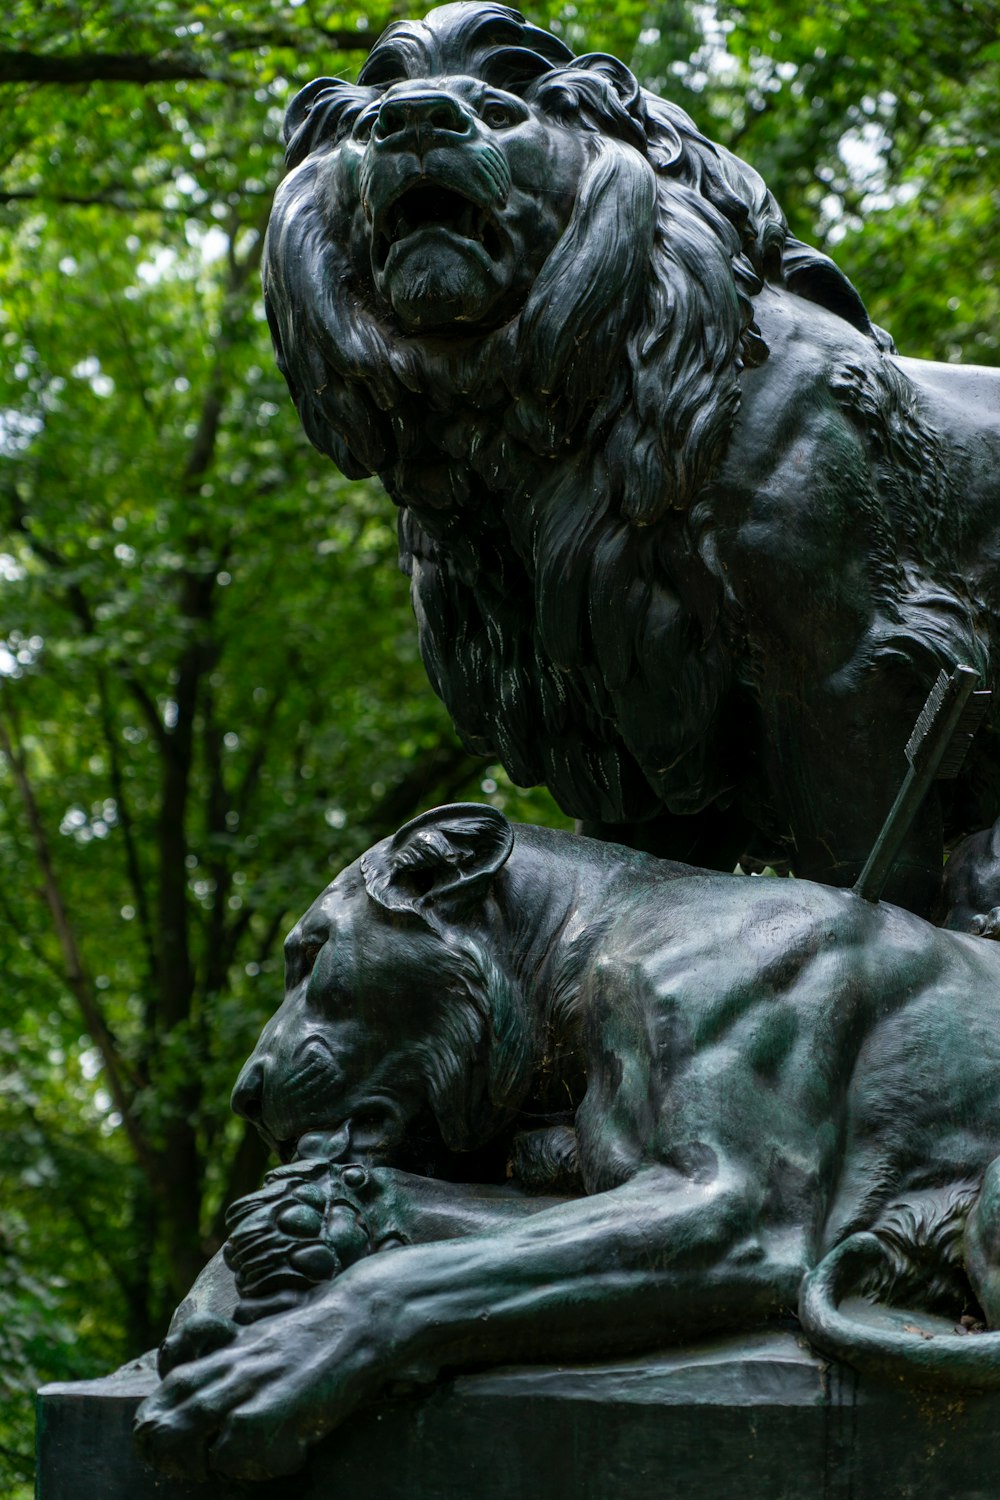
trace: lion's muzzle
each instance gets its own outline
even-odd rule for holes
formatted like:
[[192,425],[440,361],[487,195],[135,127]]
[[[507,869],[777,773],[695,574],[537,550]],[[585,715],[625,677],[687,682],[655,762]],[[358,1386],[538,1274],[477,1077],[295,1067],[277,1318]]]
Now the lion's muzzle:
[[390,92],[356,121],[354,143],[364,149],[357,182],[369,236],[368,253],[376,288],[407,326],[424,326],[482,317],[508,289],[517,264],[505,215],[512,188],[511,169],[496,134],[461,92],[422,81]]
[[451,92],[419,85],[399,92],[393,91],[384,97],[371,124],[371,136],[377,144],[391,143],[395,149],[413,149],[419,154],[440,135],[470,137],[476,132],[476,116],[470,106]]

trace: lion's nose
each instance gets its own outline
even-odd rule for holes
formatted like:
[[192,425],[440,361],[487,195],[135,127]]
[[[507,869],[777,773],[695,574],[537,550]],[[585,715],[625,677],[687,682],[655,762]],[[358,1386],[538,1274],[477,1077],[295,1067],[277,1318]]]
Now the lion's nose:
[[264,1069],[262,1061],[251,1059],[243,1068],[234,1087],[231,1098],[231,1107],[235,1113],[254,1123],[260,1122],[263,1110],[264,1080]]
[[384,99],[379,109],[372,133],[377,141],[384,142],[405,131],[445,132],[464,136],[472,132],[475,117],[470,108],[447,92],[431,89],[420,89],[390,96]]

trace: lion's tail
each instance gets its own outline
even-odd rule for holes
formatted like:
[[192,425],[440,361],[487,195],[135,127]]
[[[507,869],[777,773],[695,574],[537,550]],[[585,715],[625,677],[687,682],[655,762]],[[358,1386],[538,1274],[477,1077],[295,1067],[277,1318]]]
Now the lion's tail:
[[804,1277],[798,1313],[807,1337],[823,1352],[865,1373],[908,1383],[990,1390],[1000,1388],[1000,1333],[956,1335],[933,1333],[914,1327],[912,1331],[891,1329],[841,1310],[843,1301],[874,1281],[884,1280],[891,1267],[887,1245],[873,1232],[857,1232],[835,1247]]

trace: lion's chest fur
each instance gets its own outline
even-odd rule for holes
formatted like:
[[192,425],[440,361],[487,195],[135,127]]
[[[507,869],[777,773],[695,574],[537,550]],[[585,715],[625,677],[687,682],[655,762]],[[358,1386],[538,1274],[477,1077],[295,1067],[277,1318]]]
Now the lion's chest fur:
[[[547,784],[563,807],[574,816],[609,822],[642,820],[670,807],[682,812],[710,801],[726,786],[718,718],[730,684],[729,649],[717,627],[723,588],[700,554],[701,539],[678,513],[645,533],[625,525],[615,508],[599,454],[577,449],[549,456],[528,453],[508,437],[474,440],[484,422],[481,415],[470,416],[465,462],[429,453],[410,484],[389,489],[403,508],[400,549],[410,577],[424,660],[434,685],[470,749],[499,755],[515,782]],[[406,497],[441,492],[444,472],[458,499],[439,506]]]
[[[419,441],[385,482],[404,511],[401,536],[430,676],[470,748],[499,755],[517,782],[545,782],[572,815],[604,822],[639,821],[661,812],[696,812],[735,786],[743,786],[754,822],[760,797],[744,757],[734,755],[730,715],[744,716],[743,697],[760,704],[770,729],[765,757],[776,748],[776,714],[791,682],[816,699],[828,695],[850,713],[905,602],[914,599],[909,634],[919,642],[923,616],[954,608],[919,580],[945,542],[948,486],[941,446],[908,382],[867,338],[833,315],[786,293],[764,291],[756,309],[772,355],[763,365],[742,372],[739,415],[703,499],[643,529],[628,524],[595,434],[582,431],[552,454],[534,450],[516,435],[516,405],[497,396],[483,407],[456,398],[429,419]],[[776,837],[783,840],[801,819],[788,804],[788,770],[766,767]],[[928,686],[921,658],[901,713],[911,721]],[[862,858],[884,812],[880,805],[854,850]],[[955,633],[955,624],[928,620],[929,633]],[[816,759],[815,747],[791,746],[794,754]]]

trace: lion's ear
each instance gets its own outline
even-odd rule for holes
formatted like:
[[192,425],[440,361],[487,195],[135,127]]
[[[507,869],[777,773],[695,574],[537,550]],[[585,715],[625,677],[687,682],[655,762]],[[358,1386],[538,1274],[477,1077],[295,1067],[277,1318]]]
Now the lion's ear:
[[483,895],[489,883],[506,862],[513,846],[513,829],[507,817],[492,807],[480,804],[454,804],[427,812],[403,826],[392,838],[376,846],[363,857],[362,870],[368,895],[388,910],[422,912],[442,901],[469,900]]
[[575,69],[582,69],[598,75],[611,86],[621,102],[630,112],[639,108],[641,97],[641,88],[634,74],[620,60],[609,54],[597,53],[588,53],[575,58],[571,66]]
[[575,58],[570,68],[553,76],[560,82],[576,69],[599,78],[607,91],[605,108],[600,114],[604,128],[644,151],[655,168],[668,171],[683,155],[682,141],[665,102],[645,92],[632,72],[616,58],[607,54],[593,53]]

